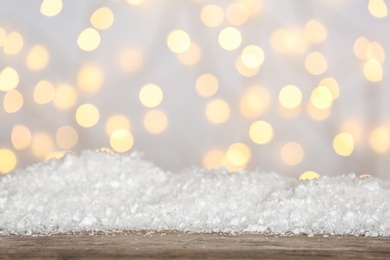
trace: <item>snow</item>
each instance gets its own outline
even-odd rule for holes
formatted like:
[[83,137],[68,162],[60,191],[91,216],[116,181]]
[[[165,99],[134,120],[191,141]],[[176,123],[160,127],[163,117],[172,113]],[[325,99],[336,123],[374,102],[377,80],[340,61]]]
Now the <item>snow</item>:
[[16,234],[21,235],[62,233],[84,231],[157,230],[174,230],[191,232],[262,233],[282,235],[298,234],[347,235],[390,236],[390,181],[370,177],[362,179],[353,174],[302,181],[273,173],[253,172],[228,173],[225,169],[211,170],[193,167],[178,173],[165,171],[142,159],[134,153],[130,154],[109,154],[104,152],[84,151],[79,155],[69,154],[63,159],[44,162],[0,176],[0,235]]

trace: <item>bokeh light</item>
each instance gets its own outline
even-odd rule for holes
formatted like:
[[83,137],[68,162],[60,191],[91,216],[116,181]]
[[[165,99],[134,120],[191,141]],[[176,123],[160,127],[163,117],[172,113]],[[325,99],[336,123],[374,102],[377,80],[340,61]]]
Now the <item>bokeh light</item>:
[[191,66],[195,65],[199,63],[202,57],[202,52],[198,44],[191,42],[190,46],[187,51],[178,54],[178,58],[181,64],[182,63],[184,65]]
[[32,134],[31,147],[32,154],[39,159],[45,159],[47,155],[48,155],[52,152],[53,152],[54,147],[54,143],[52,138],[51,135],[46,132],[42,131],[37,132]]
[[223,9],[220,6],[216,5],[207,5],[203,6],[200,12],[200,19],[204,25],[208,26],[209,27],[215,27],[221,25],[223,22],[225,17]]
[[249,130],[249,136],[251,140],[255,143],[260,144],[266,144],[270,142],[273,139],[274,135],[274,131],[272,126],[268,122],[259,120],[252,123]]
[[140,101],[145,107],[152,108],[157,106],[162,102],[163,98],[163,93],[161,89],[158,85],[154,84],[147,84],[142,87],[139,93],[139,99]]
[[163,111],[157,110],[152,110],[148,112],[147,112],[144,118],[144,126],[147,131],[153,134],[159,134],[161,133],[167,128],[168,124],[168,119],[166,115]]
[[61,84],[57,86],[55,95],[53,101],[54,106],[60,109],[68,109],[74,106],[77,100],[77,95],[73,87],[67,84]]
[[22,35],[19,33],[14,31],[14,32],[9,33],[4,43],[3,47],[4,53],[10,55],[14,55],[18,53],[22,50],[24,43],[24,41]]
[[336,153],[342,156],[347,156],[351,155],[354,149],[355,143],[352,135],[344,132],[345,133],[340,133],[336,135],[333,141],[333,147]]
[[301,163],[304,158],[304,151],[302,147],[299,143],[293,142],[288,142],[282,146],[280,155],[283,162],[288,165],[293,166],[298,164]]
[[238,3],[233,3],[229,5],[226,10],[226,17],[229,22],[233,25],[241,25],[247,22],[249,18],[250,14],[248,9],[245,5]]
[[110,136],[110,144],[113,150],[121,153],[129,151],[132,148],[134,141],[132,134],[127,130],[125,129],[116,129]]
[[26,63],[28,68],[35,71],[44,69],[47,65],[49,62],[50,57],[48,51],[44,46],[40,45],[36,45],[30,49],[29,54],[28,52]]
[[377,18],[382,18],[386,17],[388,12],[387,10],[387,6],[384,0],[369,0],[368,3],[368,9],[371,15]]
[[77,40],[77,44],[80,48],[81,49],[88,52],[96,49],[99,47],[101,40],[99,32],[95,29],[90,27],[81,32]]
[[123,129],[129,131],[131,130],[131,125],[129,120],[126,116],[118,114],[117,114],[108,118],[106,122],[105,129],[108,136],[111,136],[113,132],[119,129]]
[[11,139],[13,147],[17,150],[21,150],[25,149],[30,145],[32,137],[30,130],[24,125],[19,124],[15,124],[13,128],[11,134]]
[[226,154],[226,158],[230,164],[234,165],[235,166],[242,166],[246,164],[250,161],[252,155],[250,148],[246,144],[240,143],[234,143],[228,147]]
[[105,30],[107,29],[113,24],[114,20],[114,16],[110,8],[106,7],[102,7],[94,11],[94,12],[91,16],[90,21],[91,23],[96,29],[101,30]]
[[219,82],[217,78],[214,74],[208,73],[204,73],[197,78],[195,86],[197,93],[202,96],[207,97],[213,96],[217,91],[219,86]]
[[259,116],[266,112],[270,104],[271,100],[270,94],[266,88],[258,85],[254,85],[244,90],[244,91],[241,97],[240,104],[240,110],[244,116],[250,118],[254,118]]
[[83,127],[88,128],[93,126],[99,121],[100,115],[99,111],[97,107],[91,104],[84,104],[80,106],[79,106],[76,111],[75,118],[78,124]]
[[84,93],[90,95],[94,94],[99,91],[103,84],[104,78],[103,72],[101,68],[97,65],[95,64],[84,64],[79,70],[77,76],[77,83],[80,89]]
[[0,149],[0,174],[5,174],[9,172],[15,168],[17,161],[15,153],[8,149]]
[[14,68],[7,66],[1,71],[0,72],[0,91],[9,91],[17,87],[19,83],[19,74]]
[[309,41],[313,43],[319,43],[325,40],[327,36],[327,31],[323,24],[317,20],[313,19],[311,19],[311,20],[307,22],[305,26],[304,31],[305,38]]
[[225,122],[230,116],[230,107],[228,103],[224,100],[220,99],[214,99],[207,104],[205,111],[206,116],[209,121],[213,123],[218,124]]
[[319,75],[324,73],[327,69],[328,65],[327,66],[327,61],[323,55],[319,52],[315,51],[307,55],[305,61],[305,67],[309,73],[310,73],[314,75]]
[[301,103],[302,99],[302,94],[299,88],[293,85],[286,85],[280,90],[279,95],[279,101],[281,105],[287,108],[294,108],[298,107]]
[[62,0],[43,0],[40,7],[40,11],[42,15],[48,16],[50,17],[58,15],[61,11],[63,6]]
[[313,171],[307,171],[303,173],[302,173],[299,178],[299,180],[307,180],[318,179],[320,176],[317,172]]
[[60,147],[62,149],[70,149],[74,147],[77,144],[78,140],[78,135],[77,130],[70,126],[63,126],[59,128],[58,128],[56,132],[56,142],[59,148]]
[[278,53],[292,55],[296,55],[304,53],[308,49],[308,45],[305,39],[303,30],[296,28],[280,28],[273,32],[271,36],[271,45],[274,50]]
[[171,32],[170,32],[167,38],[167,44],[170,50],[175,53],[183,53],[187,51],[190,47],[191,43],[191,40],[189,36],[185,31],[181,30],[175,30]]
[[216,169],[220,168],[223,164],[224,159],[225,155],[225,152],[221,150],[217,149],[214,149],[209,151],[204,155],[202,163],[203,167],[210,169]]
[[4,97],[3,104],[3,105],[5,112],[9,113],[13,113],[18,111],[22,108],[24,101],[22,94],[19,91],[15,90],[10,90],[12,91],[8,91]]
[[257,68],[261,66],[263,64],[264,60],[264,53],[261,47],[256,45],[249,45],[244,48],[242,52],[240,57],[244,65],[249,68]]
[[333,99],[332,92],[327,87],[323,86],[318,86],[312,91],[311,96],[311,102],[315,108],[323,110],[331,107],[333,103]]
[[56,94],[56,91],[53,85],[53,84],[48,81],[44,80],[40,80],[36,85],[34,89],[33,96],[35,103],[43,105],[48,103],[52,101],[54,98]]
[[371,148],[376,152],[380,154],[385,153],[389,150],[390,146],[390,132],[389,128],[382,126],[376,128],[370,133],[369,138],[369,143]]
[[382,80],[383,78],[383,69],[381,65],[376,59],[372,58],[371,58],[364,63],[363,71],[365,76],[367,80],[374,82],[378,82]]
[[241,33],[238,29],[231,27],[227,27],[220,31],[218,38],[218,41],[223,50],[231,51],[236,49],[241,45],[242,39]]

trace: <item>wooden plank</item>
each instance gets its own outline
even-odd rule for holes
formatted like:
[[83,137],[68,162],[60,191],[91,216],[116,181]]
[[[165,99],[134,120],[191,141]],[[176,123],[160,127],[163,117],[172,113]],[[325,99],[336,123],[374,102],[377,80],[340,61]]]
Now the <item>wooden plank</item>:
[[260,234],[242,234],[238,235],[194,233],[190,234],[177,232],[123,232],[106,234],[100,233],[91,235],[85,234],[42,236],[33,237],[13,236],[0,237],[0,259],[28,258],[33,259],[51,258],[68,259],[86,259],[119,258],[125,259],[150,258],[231,258],[294,259],[300,259],[304,258],[315,259],[390,259],[390,237],[373,238],[346,236],[331,236],[327,237],[319,236],[312,237],[302,236],[293,236],[285,237]]

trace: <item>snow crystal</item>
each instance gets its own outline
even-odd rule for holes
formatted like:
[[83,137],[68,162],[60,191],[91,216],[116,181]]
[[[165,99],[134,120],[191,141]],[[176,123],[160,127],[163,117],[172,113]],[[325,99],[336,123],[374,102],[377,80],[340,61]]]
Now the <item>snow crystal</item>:
[[38,234],[50,234],[62,232],[132,230],[173,230],[194,232],[263,233],[283,235],[294,234],[302,234],[313,235],[317,234],[381,236],[390,236],[390,181],[371,178],[361,179],[354,174],[301,181],[273,173],[249,172],[228,173],[225,169],[211,170],[194,167],[179,173],[165,171],[133,154],[118,154],[112,155],[101,152],[85,151],[79,155],[69,154],[63,159],[44,162],[4,175],[0,177],[0,235],[17,234],[21,235]]

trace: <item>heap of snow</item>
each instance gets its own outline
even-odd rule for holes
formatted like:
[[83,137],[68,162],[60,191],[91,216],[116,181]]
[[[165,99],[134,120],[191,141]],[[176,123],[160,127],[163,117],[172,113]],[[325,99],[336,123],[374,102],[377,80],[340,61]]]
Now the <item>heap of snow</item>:
[[229,173],[224,169],[210,170],[199,168],[191,168],[179,173],[175,173],[164,171],[132,154],[118,154],[112,155],[101,152],[86,151],[77,156],[70,154],[60,160],[49,161],[34,165],[22,170],[18,170],[0,177],[0,235],[18,234],[22,235],[85,231],[148,230],[173,230],[195,232],[206,232],[290,234],[317,234],[383,236],[390,236],[390,181],[373,178],[361,179],[352,174],[336,177],[322,177],[316,180],[301,181],[272,173],[249,172]]

